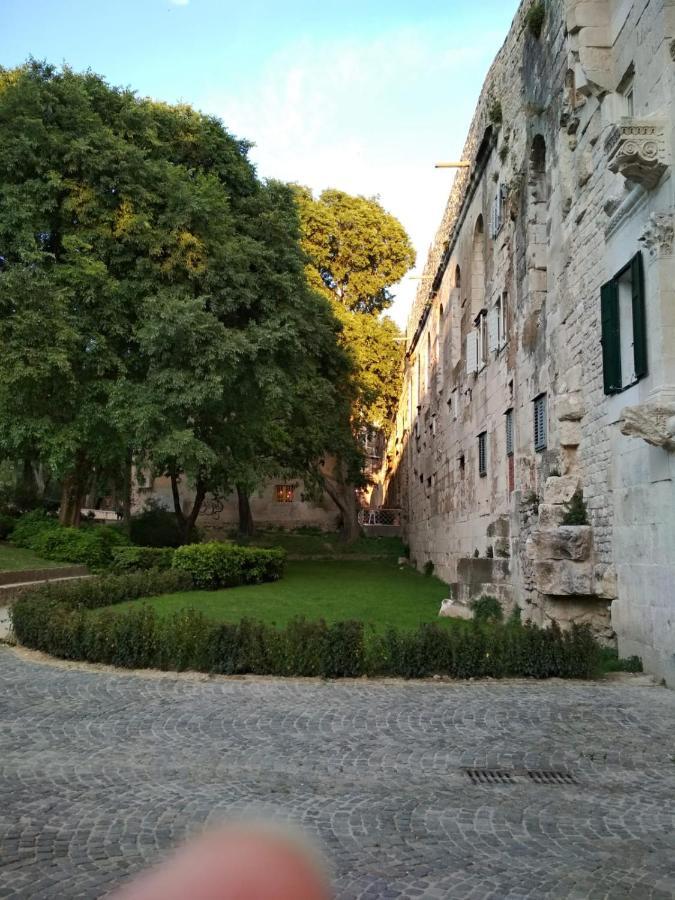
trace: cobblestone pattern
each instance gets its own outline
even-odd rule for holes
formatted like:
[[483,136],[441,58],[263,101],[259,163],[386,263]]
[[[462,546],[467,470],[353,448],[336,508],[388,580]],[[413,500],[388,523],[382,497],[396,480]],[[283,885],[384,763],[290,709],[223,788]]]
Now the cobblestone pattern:
[[[339,683],[205,680],[106,673],[34,662],[0,647],[0,898],[98,898],[150,863],[195,830],[251,809],[297,823],[317,838],[335,867],[336,896],[346,898],[663,898],[675,897],[675,693],[638,684],[502,683]],[[576,774],[578,785],[544,786],[521,779],[512,786],[472,786],[462,768],[565,768]]]

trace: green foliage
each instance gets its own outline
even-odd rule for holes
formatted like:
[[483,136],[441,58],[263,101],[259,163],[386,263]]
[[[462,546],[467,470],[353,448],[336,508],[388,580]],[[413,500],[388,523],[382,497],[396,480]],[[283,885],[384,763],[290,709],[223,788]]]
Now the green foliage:
[[213,541],[208,543],[181,547],[175,553],[173,560],[173,568],[190,574],[196,587],[210,589],[274,581],[282,577],[287,554],[283,550],[246,547]]
[[12,535],[12,543],[19,547],[30,549],[43,559],[84,565],[94,570],[106,568],[112,564],[114,549],[128,544],[128,539],[120,530],[109,526],[84,526],[80,528],[62,527],[57,520],[38,510],[25,514],[17,520]]
[[607,673],[612,672],[620,672],[639,673],[643,672],[643,667],[642,660],[636,655],[626,658],[620,658],[617,651],[613,648],[603,647],[601,651],[601,662],[602,670]]
[[424,575],[427,577],[431,577],[434,572],[434,565],[433,561],[429,560],[424,564]]
[[171,568],[174,555],[174,547],[149,547],[128,546],[115,549],[112,554],[112,570],[117,573],[153,570],[165,571]]
[[379,313],[391,306],[394,299],[388,289],[400,280],[415,263],[415,253],[409,238],[400,222],[393,216],[385,211],[377,199],[351,195],[335,189],[324,190],[317,200],[308,188],[299,188],[296,193],[302,222],[303,248],[310,262],[308,273],[310,283],[315,290],[352,312]]
[[545,6],[543,2],[534,2],[527,12],[525,18],[526,25],[530,33],[538,40],[541,35],[546,14]]
[[508,156],[509,150],[509,144],[503,143],[499,150],[499,155],[500,161],[504,164]]
[[[132,517],[129,526],[129,536],[132,543],[143,547],[174,548],[182,545],[184,536],[177,521],[175,514],[160,506],[150,505],[140,513]],[[192,539],[196,539],[197,535],[193,528]]]
[[105,610],[95,615],[87,611],[137,595],[175,590],[181,574],[175,571],[161,573],[154,571],[72,585],[49,585],[18,598],[12,613],[14,631],[22,644],[60,657],[125,666],[242,674],[321,676],[332,678],[389,675],[417,678],[439,674],[459,678],[480,677],[589,678],[599,673],[600,651],[588,628],[575,626],[565,634],[555,627],[544,630],[530,626],[476,623],[467,628],[447,630],[436,624],[423,625],[416,632],[400,632],[393,628],[382,634],[366,630],[358,620],[330,623],[295,619],[283,629],[245,619],[237,623],[216,623],[194,609],[186,609],[162,620],[151,607],[141,604],[123,612]]
[[577,491],[572,497],[570,501],[565,504],[565,512],[561,524],[568,526],[580,526],[589,524],[587,508],[581,491]]
[[488,117],[491,124],[495,126],[500,126],[503,121],[503,116],[502,105],[500,101],[495,98],[491,103],[488,110]]
[[474,615],[475,620],[481,622],[501,622],[503,619],[503,611],[499,600],[493,596],[484,595],[479,598],[472,601],[470,605]]

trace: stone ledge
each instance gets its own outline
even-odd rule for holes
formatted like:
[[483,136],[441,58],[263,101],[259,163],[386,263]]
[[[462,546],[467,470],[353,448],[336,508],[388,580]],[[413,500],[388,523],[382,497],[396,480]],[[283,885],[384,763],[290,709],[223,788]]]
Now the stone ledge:
[[594,597],[595,586],[594,567],[590,562],[576,562],[568,559],[562,560],[547,559],[534,561],[535,578],[537,590],[543,594],[555,597]]
[[535,530],[527,542],[527,550],[529,558],[541,561],[552,560],[569,560],[579,562],[584,562],[590,558],[593,546],[593,534],[591,526],[560,526],[555,528]]

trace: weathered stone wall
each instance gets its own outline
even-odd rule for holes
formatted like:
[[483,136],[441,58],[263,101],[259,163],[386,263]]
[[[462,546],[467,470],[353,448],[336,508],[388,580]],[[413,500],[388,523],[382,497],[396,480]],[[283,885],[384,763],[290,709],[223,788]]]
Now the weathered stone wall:
[[[537,38],[526,24],[530,2],[522,3],[510,32],[487,77],[465,147],[470,168],[459,171],[424,272],[409,323],[406,378],[389,455],[389,504],[402,504],[411,554],[420,567],[429,559],[464,598],[487,592],[518,603],[533,621],[590,621],[605,639],[618,634],[620,651],[640,654],[653,671],[675,684],[675,464],[668,429],[675,435],[675,275],[672,253],[673,187],[670,150],[674,145],[675,5],[672,0],[548,0],[543,31]],[[641,249],[644,268],[647,374],[614,396],[604,393],[600,287],[622,270]],[[583,490],[589,525],[583,532],[558,528],[571,495]],[[535,449],[535,399],[545,394],[546,447]],[[474,367],[474,335],[482,330],[488,347]],[[505,334],[497,334],[497,301],[506,305]],[[506,452],[508,410],[513,428],[513,459]],[[492,220],[497,192],[502,194],[501,222]],[[479,471],[479,442],[484,440],[485,472]]]

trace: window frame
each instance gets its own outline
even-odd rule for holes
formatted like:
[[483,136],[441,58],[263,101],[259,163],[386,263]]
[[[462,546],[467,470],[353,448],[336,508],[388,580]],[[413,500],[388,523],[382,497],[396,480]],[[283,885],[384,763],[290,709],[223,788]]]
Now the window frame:
[[296,488],[295,485],[286,483],[282,484],[280,483],[275,485],[275,494],[276,502],[286,504],[295,502],[295,492]]
[[479,477],[487,477],[488,472],[487,471],[488,467],[487,462],[487,431],[484,431],[478,434],[478,467]]
[[[646,321],[644,264],[642,252],[638,251],[610,280],[601,286],[600,312],[603,382],[604,393],[608,396],[623,393],[649,374]],[[623,377],[621,355],[621,325],[619,285],[627,272],[631,274],[631,304],[633,335],[633,354],[634,378],[623,385]]]
[[542,452],[547,449],[548,443],[548,412],[547,393],[543,392],[533,399],[533,426],[534,446],[535,452]]

